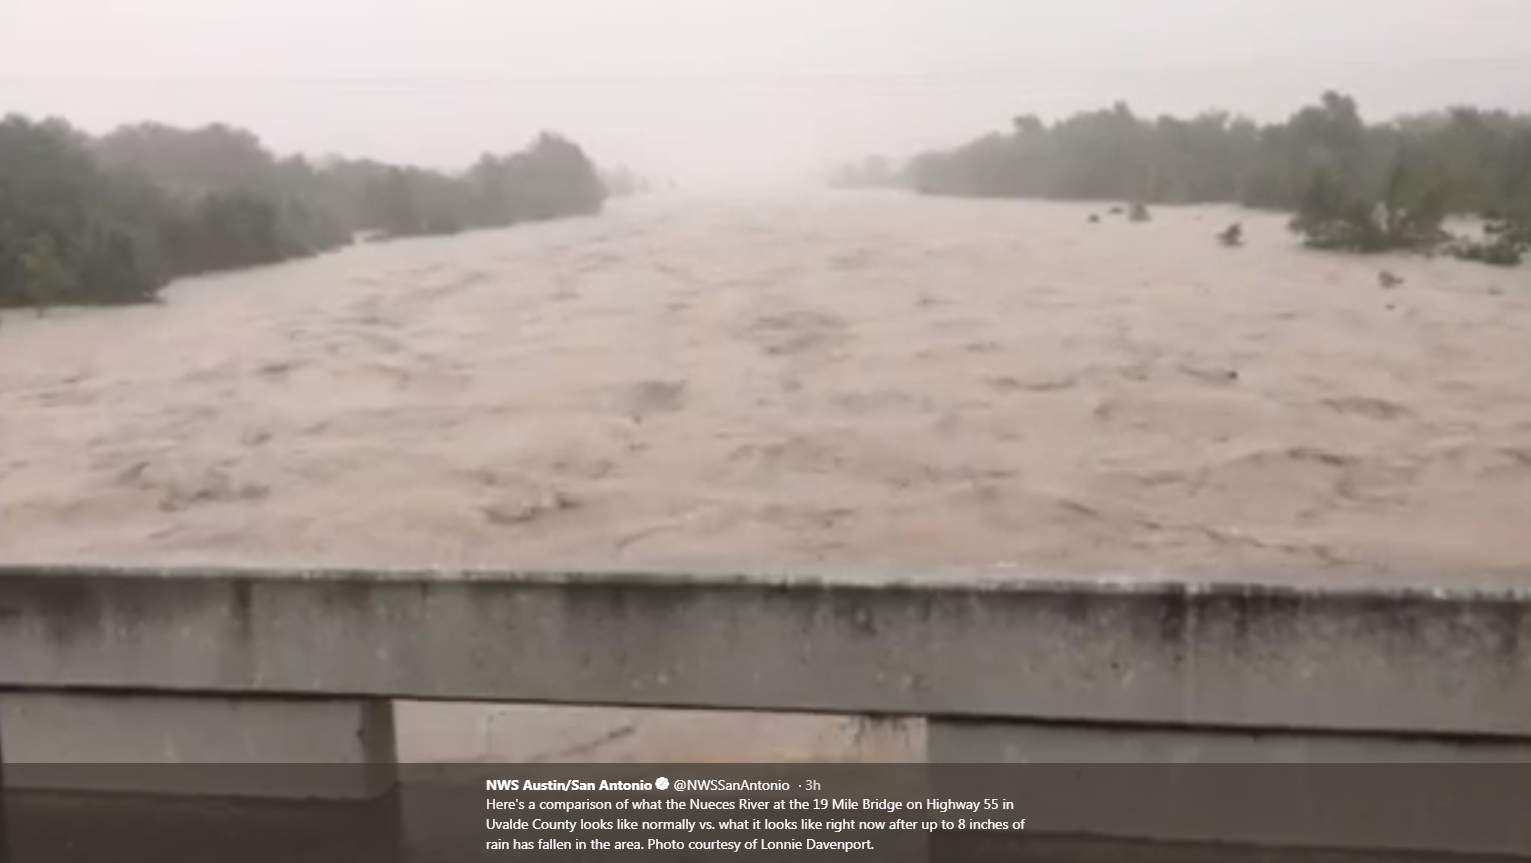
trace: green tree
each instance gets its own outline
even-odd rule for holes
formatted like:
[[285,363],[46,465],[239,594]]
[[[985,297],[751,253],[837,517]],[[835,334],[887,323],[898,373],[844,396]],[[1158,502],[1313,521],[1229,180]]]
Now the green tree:
[[25,295],[40,315],[47,306],[66,303],[71,300],[77,284],[75,275],[66,264],[51,236],[44,234],[31,237],[20,250],[20,261]]
[[1264,125],[1216,111],[1191,118],[1140,118],[1125,104],[1077,114],[1048,125],[1026,114],[1013,119],[1007,132],[990,134],[952,148],[917,154],[902,169],[902,183],[921,194],[1138,201],[1147,204],[1224,202],[1294,212],[1293,226],[1312,246],[1362,251],[1435,246],[1443,241],[1445,216],[1488,214],[1497,226],[1487,249],[1471,252],[1501,260],[1510,258],[1519,223],[1505,217],[1531,207],[1531,116],[1462,108],[1368,125],[1353,97],[1329,91],[1282,122]]
[[507,225],[525,218],[551,218],[599,211],[607,192],[592,163],[578,146],[557,135],[542,135],[520,154],[488,157],[472,170],[458,174],[331,158],[316,164],[300,157],[276,158],[248,131],[217,125],[187,131],[157,124],[127,126],[95,140],[58,120],[35,122],[13,115],[0,121],[0,306],[149,301],[169,279],[184,275],[277,262],[343,245],[358,230],[380,230],[396,235],[451,233],[467,228]]

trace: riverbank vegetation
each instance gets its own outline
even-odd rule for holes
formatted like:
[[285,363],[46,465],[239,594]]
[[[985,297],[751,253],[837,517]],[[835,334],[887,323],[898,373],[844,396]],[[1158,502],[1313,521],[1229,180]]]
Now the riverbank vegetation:
[[[1463,107],[1382,122],[1367,122],[1354,99],[1332,91],[1279,123],[1262,124],[1224,112],[1209,112],[1189,119],[1139,116],[1124,103],[1049,123],[1030,115],[1016,117],[1009,128],[951,149],[922,153],[896,171],[880,173],[858,165],[846,172],[847,185],[879,180],[933,195],[1122,201],[1144,204],[1228,203],[1295,213],[1291,226],[1311,247],[1361,252],[1407,249],[1442,251],[1467,259],[1502,265],[1518,264],[1531,250],[1531,116]],[[1484,230],[1456,237],[1441,227],[1453,216],[1474,218]]]
[[191,130],[144,123],[94,138],[59,120],[36,121],[13,115],[0,121],[0,307],[136,303],[149,301],[175,277],[267,264],[316,254],[348,243],[359,233],[396,237],[437,234],[599,212],[607,195],[598,171],[578,145],[562,137],[545,133],[519,152],[485,156],[465,172],[449,173],[362,160],[277,157],[250,132],[220,125]]

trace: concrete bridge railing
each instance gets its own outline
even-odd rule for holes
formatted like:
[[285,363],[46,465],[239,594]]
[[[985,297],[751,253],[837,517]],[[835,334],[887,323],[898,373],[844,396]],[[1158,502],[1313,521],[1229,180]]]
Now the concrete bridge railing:
[[[323,791],[338,796],[373,794],[393,781],[392,699],[673,707],[916,716],[927,718],[930,761],[1202,761],[1531,762],[1531,587],[1509,582],[1453,589],[1351,578],[1326,586],[1038,574],[1034,572],[661,574],[605,570],[549,572],[150,571],[0,567],[0,745],[14,784],[28,763],[184,761],[372,764],[356,785]],[[1531,854],[1531,823],[1520,850]]]

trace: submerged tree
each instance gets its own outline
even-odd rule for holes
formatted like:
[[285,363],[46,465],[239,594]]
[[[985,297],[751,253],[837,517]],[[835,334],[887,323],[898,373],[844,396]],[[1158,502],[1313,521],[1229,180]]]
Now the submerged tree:
[[1459,240],[1453,244],[1451,251],[1457,258],[1498,266],[1517,266],[1531,255],[1531,219],[1523,215],[1501,216],[1486,223],[1483,238]]
[[1332,171],[1320,170],[1314,174],[1297,214],[1291,222],[1291,230],[1304,236],[1305,244],[1312,248],[1370,253],[1394,250],[1425,250],[1437,247],[1450,239],[1441,226],[1445,216],[1444,189],[1404,156],[1393,166],[1384,192],[1379,199],[1371,199],[1362,192],[1341,182]]

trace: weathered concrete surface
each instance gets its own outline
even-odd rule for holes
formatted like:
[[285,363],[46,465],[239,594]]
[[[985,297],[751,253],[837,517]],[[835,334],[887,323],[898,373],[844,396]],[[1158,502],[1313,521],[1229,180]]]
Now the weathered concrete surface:
[[1018,571],[921,580],[770,573],[679,577],[606,571],[544,573],[126,572],[12,567],[0,573],[0,689],[89,689],[387,696],[402,698],[1022,718],[1290,729],[1531,736],[1531,589],[1509,585],[1441,590],[1379,585],[1293,588],[1273,584],[1044,578]]
[[397,782],[395,735],[391,703],[380,699],[305,699],[192,697],[151,695],[0,692],[0,749],[7,755],[6,780],[11,789],[90,791],[308,799],[358,800],[375,798]]
[[399,701],[394,706],[400,762],[442,764],[487,763],[590,763],[765,764],[815,762],[924,763],[926,730],[922,719],[909,718],[725,711]]
[[[1521,765],[1521,775],[1531,784],[1531,738],[1465,738],[1346,734],[1310,734],[1201,728],[1181,730],[1129,725],[1040,725],[1035,723],[936,719],[926,722],[928,761],[939,764],[1209,764],[1255,765],[1262,764],[1386,764]],[[1520,790],[1521,800],[1531,803],[1530,784]]]
[[[1363,735],[1303,735],[1230,731],[1149,729],[1121,726],[1074,726],[935,720],[928,724],[930,760],[942,764],[1029,764],[1028,769],[1003,773],[1002,793],[1015,800],[1030,833],[1189,843],[1224,843],[1289,848],[1375,850],[1531,857],[1531,740],[1476,740]],[[932,768],[935,796],[943,796],[942,777],[968,796],[978,795],[985,768]]]

